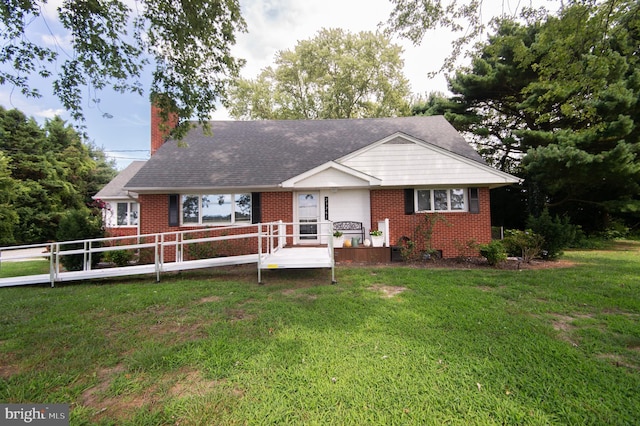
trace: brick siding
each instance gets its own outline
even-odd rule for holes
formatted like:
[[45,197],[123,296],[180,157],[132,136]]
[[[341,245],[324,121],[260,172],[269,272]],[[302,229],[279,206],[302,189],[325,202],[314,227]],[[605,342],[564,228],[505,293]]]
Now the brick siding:
[[[169,226],[168,216],[169,210],[169,198],[168,194],[151,195],[147,194],[139,194],[141,234],[150,234],[190,230],[209,229],[214,227],[188,227],[184,226],[176,227]],[[261,222],[269,222],[281,220],[287,222],[293,222],[293,198],[291,192],[266,192],[261,194]],[[237,240],[236,242],[227,244],[219,249],[224,249],[226,255],[254,253],[257,251],[257,244],[254,240],[250,243],[244,240]],[[175,249],[167,248],[164,253],[165,259],[170,261],[175,259]],[[223,232],[227,235],[235,233],[228,229]],[[288,244],[292,244],[292,239],[288,239]],[[207,236],[215,236],[210,232]]]
[[418,248],[422,250],[426,248],[425,238],[417,232],[416,228],[429,216],[434,224],[432,234],[431,249],[442,250],[442,256],[448,258],[462,256],[477,256],[478,252],[467,248],[468,243],[484,244],[491,241],[490,192],[488,188],[479,188],[480,212],[476,214],[470,213],[454,213],[450,212],[436,213],[417,213],[406,215],[404,209],[404,191],[401,189],[371,190],[371,219],[373,223],[389,218],[389,240],[391,245],[397,245],[402,237],[407,237],[418,244]]
[[[484,244],[491,241],[490,194],[489,188],[479,188],[480,212],[476,214],[447,212],[439,213],[417,213],[406,215],[404,209],[404,190],[397,189],[371,190],[371,224],[389,218],[390,233],[389,238],[391,245],[397,245],[401,237],[407,237],[418,243],[419,249],[426,249],[424,237],[417,232],[417,227],[425,222],[426,217],[431,218],[434,223],[431,248],[442,251],[443,257],[477,256],[479,252],[468,249],[469,243]],[[169,227],[168,222],[168,194],[152,195],[139,194],[141,234],[179,231],[190,229],[202,229],[202,227]],[[261,222],[271,222],[281,220],[285,222],[293,222],[293,197],[291,192],[266,192],[261,194]],[[165,258],[172,258],[174,251],[165,252]],[[287,242],[292,245],[292,238]]]

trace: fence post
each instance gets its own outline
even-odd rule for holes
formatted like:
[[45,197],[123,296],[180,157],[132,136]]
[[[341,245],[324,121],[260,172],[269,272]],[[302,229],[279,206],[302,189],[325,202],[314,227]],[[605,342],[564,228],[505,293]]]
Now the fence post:
[[161,243],[158,238],[158,234],[156,234],[155,237],[155,242],[154,246],[155,254],[156,278],[157,282],[161,281],[160,280],[160,275],[161,261],[160,257],[162,252],[159,253],[159,249],[161,249]]
[[87,270],[90,271],[92,267],[92,241],[89,241],[87,242],[88,246],[88,254],[87,259],[88,257],[87,266]]
[[257,224],[258,246],[258,260],[257,264],[258,268],[258,284],[262,284],[261,278],[262,262],[262,238],[263,240],[262,231],[262,224],[258,223],[260,224]]
[[53,288],[55,284],[56,271],[55,266],[55,262],[54,258],[55,254],[55,243],[51,243],[49,247],[50,259],[50,277],[51,287]]

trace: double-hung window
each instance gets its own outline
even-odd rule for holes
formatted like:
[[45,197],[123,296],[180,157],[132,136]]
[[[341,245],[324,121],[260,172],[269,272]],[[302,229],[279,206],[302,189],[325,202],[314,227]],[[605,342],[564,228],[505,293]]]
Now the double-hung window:
[[189,194],[181,196],[182,216],[182,225],[209,225],[251,223],[251,194]]
[[116,208],[116,226],[138,226],[138,218],[139,204],[136,202],[118,202]]
[[423,212],[461,212],[468,211],[467,191],[463,188],[451,188],[447,189],[417,189],[415,192],[415,199],[416,211]]

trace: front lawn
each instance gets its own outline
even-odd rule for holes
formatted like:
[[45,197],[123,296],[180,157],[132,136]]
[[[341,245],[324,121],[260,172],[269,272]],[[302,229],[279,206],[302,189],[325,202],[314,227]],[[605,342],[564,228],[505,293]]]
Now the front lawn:
[[635,424],[640,415],[640,243],[626,241],[607,251],[576,251],[565,254],[563,267],[534,270],[444,269],[402,266],[337,268],[338,285],[329,285],[328,271],[267,271],[264,286],[257,285],[254,268],[236,267],[165,276],[160,284],[150,278],[0,289],[0,402],[70,403],[72,425],[401,424],[531,424]]

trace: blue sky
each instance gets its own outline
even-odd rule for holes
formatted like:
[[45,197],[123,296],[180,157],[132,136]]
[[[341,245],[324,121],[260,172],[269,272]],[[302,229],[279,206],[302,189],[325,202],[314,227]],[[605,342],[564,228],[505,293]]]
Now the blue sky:
[[[392,7],[388,0],[240,0],[243,15],[248,25],[248,33],[239,35],[238,42],[232,51],[235,56],[247,59],[247,64],[242,73],[244,77],[253,78],[264,68],[272,64],[276,51],[292,49],[298,41],[311,38],[322,28],[341,28],[355,32],[366,30],[375,31],[380,23],[387,20]],[[99,93],[100,105],[92,104],[86,98],[83,106],[86,119],[85,125],[90,140],[96,145],[103,148],[111,158],[116,159],[118,168],[122,169],[134,159],[147,159],[149,155],[150,116],[148,95],[121,94],[107,90]],[[413,93],[422,94],[434,91],[446,92],[446,81],[442,74],[431,80],[426,74],[438,70],[450,49],[451,35],[445,32],[429,33],[421,45],[416,47],[406,40],[394,40],[404,48],[405,76],[409,79]],[[51,80],[34,81],[34,86],[38,87],[43,96],[37,99],[26,98],[8,86],[0,86],[0,104],[5,108],[17,108],[40,122],[57,114],[69,121],[69,116],[52,93]],[[62,0],[50,0],[45,11],[47,19],[47,32],[35,25],[29,29],[34,32],[30,37],[40,37],[45,42],[54,42],[64,48],[66,44],[66,36],[53,21],[56,5]],[[510,5],[508,0],[492,0],[494,10],[488,9],[486,13],[488,21],[491,15]],[[212,113],[212,119],[230,119],[224,108]],[[151,68],[143,81],[145,89],[149,87]],[[547,0],[538,0],[533,3],[549,5]],[[103,118],[104,113],[109,114],[113,118]]]

